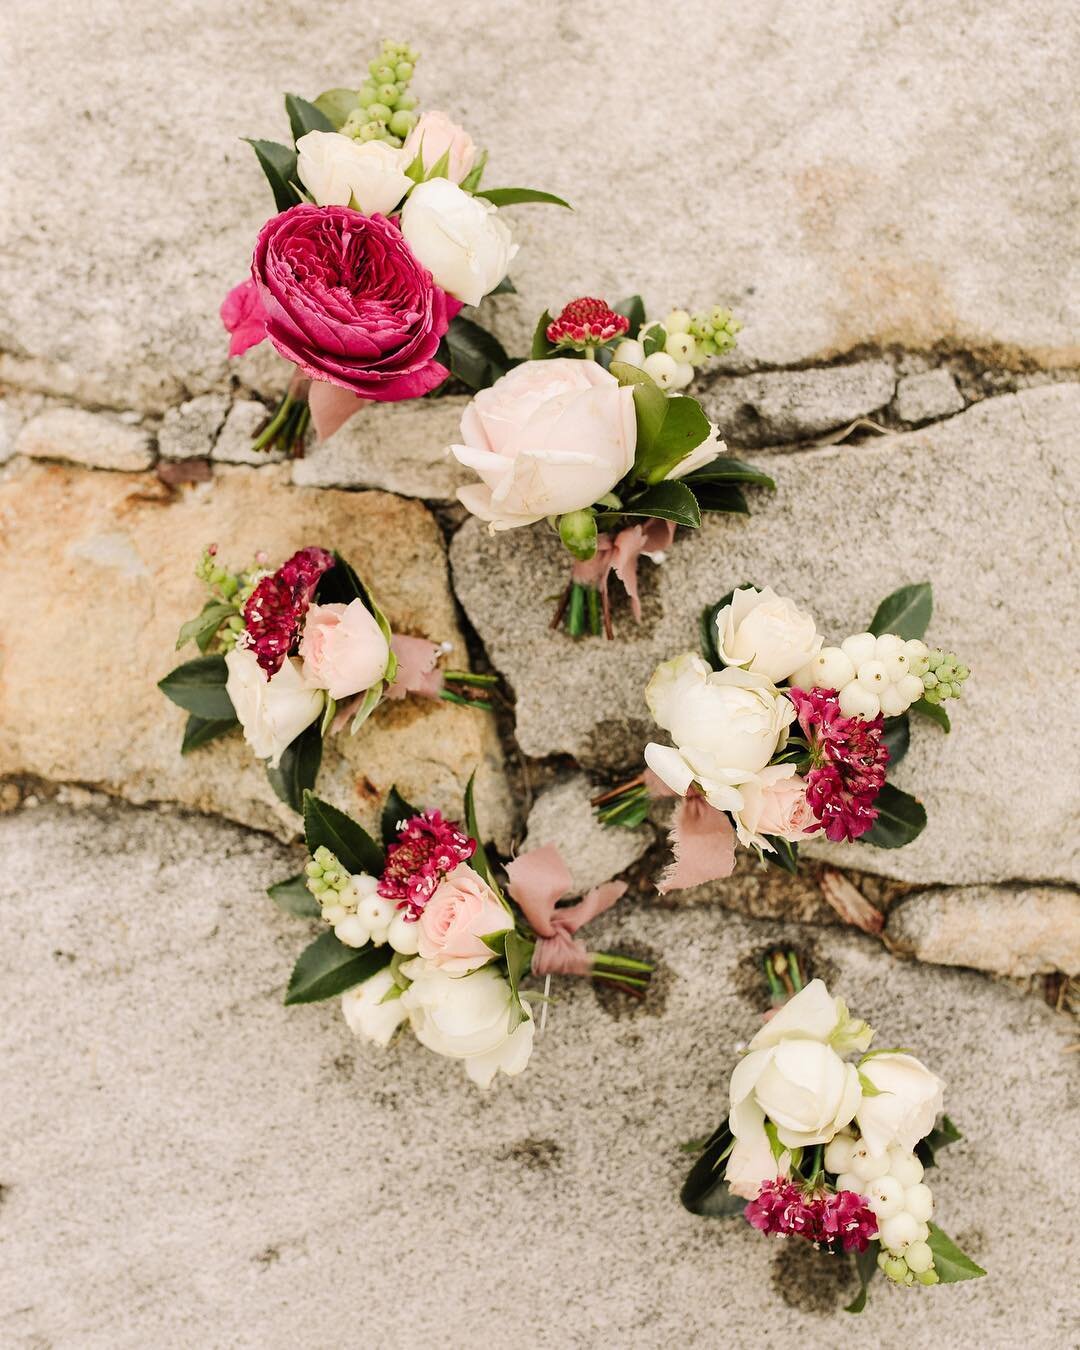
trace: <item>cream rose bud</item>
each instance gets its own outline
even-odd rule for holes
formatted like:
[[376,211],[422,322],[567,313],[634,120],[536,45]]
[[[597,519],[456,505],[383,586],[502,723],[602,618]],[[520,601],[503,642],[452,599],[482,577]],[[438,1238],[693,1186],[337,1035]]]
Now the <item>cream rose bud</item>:
[[726,451],[726,444],[719,436],[719,430],[716,424],[710,423],[709,434],[701,444],[692,450],[665,475],[666,480],[678,480],[711,463]]
[[785,1038],[792,1037],[828,1042],[843,1028],[848,1016],[846,1006],[842,1000],[831,995],[823,981],[819,978],[813,980],[779,1009],[759,1030],[751,1040],[748,1048],[753,1051],[777,1045]]
[[326,689],[330,697],[339,701],[371,688],[383,677],[390,654],[390,647],[374,616],[359,598],[347,604],[311,605],[306,616],[300,647],[304,673],[310,684]]
[[453,182],[458,184],[468,175],[475,163],[477,151],[471,136],[443,112],[432,110],[423,113],[403,144],[402,151],[406,165],[411,165],[419,154],[425,175],[446,155],[448,159],[446,177]]
[[435,1053],[463,1060],[468,1076],[481,1087],[488,1087],[499,1070],[511,1076],[523,1072],[531,1054],[534,1030],[533,1017],[526,1006],[526,1019],[509,1032],[511,988],[500,972],[487,965],[466,976],[453,976],[418,957],[401,968],[411,982],[401,999],[418,1040]]
[[798,609],[791,600],[780,596],[769,586],[760,591],[750,587],[734,591],[731,603],[717,614],[718,652],[727,665],[742,667],[767,678],[775,683],[785,679],[801,667],[806,665],[822,646],[823,638],[816,632],[816,624],[812,616]]
[[930,1132],[943,1105],[943,1082],[916,1058],[908,1054],[888,1052],[869,1057],[861,1063],[860,1072],[877,1091],[875,1095],[865,1095],[859,1106],[857,1121],[864,1143],[872,1155],[884,1155],[892,1146],[908,1154],[913,1152],[916,1144]]
[[471,195],[445,178],[436,178],[415,186],[404,204],[400,219],[402,233],[416,257],[431,273],[437,285],[465,304],[475,305],[503,279],[517,250],[509,230],[491,203]]
[[483,941],[484,937],[513,927],[513,918],[484,879],[465,863],[461,863],[444,877],[427,902],[418,922],[420,930],[418,948],[421,957],[448,974],[464,975],[492,960],[495,954]]
[[596,362],[555,358],[523,363],[477,394],[466,408],[461,420],[462,443],[450,447],[458,462],[475,471],[482,481],[459,489],[458,498],[473,513],[499,531],[529,524],[546,517],[584,509],[609,492],[633,466],[636,444],[636,418],[631,387],[624,387]]
[[757,847],[774,853],[774,846],[768,842],[767,836],[778,837],[793,843],[807,838],[818,822],[807,801],[805,780],[796,773],[794,764],[766,766],[757,777],[739,785],[743,803],[734,816],[738,840],[746,847]]
[[303,677],[300,661],[289,657],[269,681],[259,665],[254,650],[237,647],[225,655],[227,671],[226,690],[247,741],[258,758],[269,759],[271,768],[277,768],[284,749],[322,713],[325,695],[322,689],[312,687]]
[[387,966],[362,983],[346,991],[342,996],[342,1011],[349,1028],[353,1033],[382,1046],[387,1046],[395,1030],[409,1016],[400,996],[383,1001],[395,986],[395,980]]
[[297,174],[318,205],[352,206],[365,215],[380,214],[387,215],[394,209],[413,185],[405,170],[410,161],[401,149],[396,149],[381,141],[360,142],[337,132],[309,131],[297,141]]

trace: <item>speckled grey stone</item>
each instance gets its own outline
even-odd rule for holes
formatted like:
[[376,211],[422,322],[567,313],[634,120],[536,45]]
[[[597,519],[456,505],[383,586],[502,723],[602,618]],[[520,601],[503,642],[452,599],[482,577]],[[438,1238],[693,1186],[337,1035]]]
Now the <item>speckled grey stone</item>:
[[964,401],[953,375],[947,369],[941,368],[907,376],[899,380],[896,388],[895,407],[897,414],[903,421],[916,424],[951,415],[964,409]]
[[255,451],[251,447],[256,434],[269,420],[270,410],[259,401],[250,399],[238,399],[230,407],[213,447],[212,458],[219,462],[257,466],[284,461],[285,452],[277,449]]
[[54,407],[35,415],[21,428],[16,440],[16,452],[32,458],[62,460],[91,467],[134,472],[148,468],[155,460],[149,433],[110,414],[93,412],[78,408]]
[[571,894],[579,895],[627,870],[649,849],[657,834],[648,822],[636,829],[606,828],[597,821],[591,802],[598,789],[583,774],[574,774],[557,782],[539,793],[529,813],[523,850],[553,845],[559,848],[574,881]]
[[229,410],[229,400],[225,394],[205,394],[171,408],[165,414],[158,435],[159,450],[164,459],[209,458],[216,438]]
[[712,383],[700,394],[704,408],[725,439],[738,446],[766,446],[807,439],[846,425],[883,407],[892,399],[896,381],[892,365],[882,360],[818,369],[764,373],[737,378],[722,378]]

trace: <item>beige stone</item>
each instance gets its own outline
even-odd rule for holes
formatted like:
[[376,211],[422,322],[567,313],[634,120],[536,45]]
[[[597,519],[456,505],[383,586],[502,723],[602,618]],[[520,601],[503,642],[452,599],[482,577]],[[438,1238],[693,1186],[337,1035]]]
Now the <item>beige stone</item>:
[[92,412],[81,408],[55,407],[33,417],[19,432],[15,445],[16,453],[35,458],[65,461],[88,466],[125,471],[143,471],[153,463],[154,455],[148,433],[109,414]]

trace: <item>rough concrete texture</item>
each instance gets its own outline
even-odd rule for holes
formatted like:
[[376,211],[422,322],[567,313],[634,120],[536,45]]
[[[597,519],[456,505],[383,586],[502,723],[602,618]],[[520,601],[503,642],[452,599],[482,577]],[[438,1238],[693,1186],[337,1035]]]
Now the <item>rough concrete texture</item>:
[[228,397],[218,394],[204,394],[167,410],[158,433],[158,445],[161,455],[167,458],[185,458],[208,457],[229,410]]
[[947,369],[937,369],[907,376],[899,380],[896,387],[895,410],[901,420],[911,423],[920,423],[951,415],[964,409],[964,400],[953,376]]
[[[642,292],[653,309],[732,303],[746,322],[743,358],[775,365],[845,353],[863,343],[928,347],[942,340],[1047,364],[1076,361],[1077,314],[1058,262],[1072,250],[1074,170],[1066,128],[1074,89],[1078,18],[1053,0],[1004,0],[992,18],[965,0],[809,5],[798,0],[718,11],[712,0],[689,0],[658,24],[653,3],[626,0],[615,24],[604,8],[475,0],[462,23],[422,0],[305,9],[298,44],[296,11],[262,0],[231,8],[201,0],[162,5],[53,6],[14,0],[5,7],[8,147],[0,174],[6,212],[0,302],[0,374],[90,401],[156,410],[225,383],[228,368],[217,309],[228,288],[244,277],[258,229],[273,203],[244,136],[282,138],[287,128],[280,97],[287,88],[308,95],[358,79],[383,32],[406,33],[423,54],[415,85],[424,106],[447,109],[491,150],[490,184],[538,184],[571,200],[575,214],[532,205],[511,211],[521,251],[513,270],[520,295],[499,298],[499,328],[521,350],[542,306],[578,294]],[[43,72],[64,97],[41,98]]]
[[872,361],[820,369],[774,372],[714,381],[701,394],[701,400],[711,420],[717,424],[721,436],[736,445],[747,447],[774,445],[810,437],[844,426],[881,408],[892,399],[897,380],[892,365],[884,361]]
[[[1062,1217],[1080,1202],[1076,1171],[1062,1166],[1062,1143],[1076,1134],[1076,1056],[1064,1053],[1075,1030],[1036,1000],[972,974],[896,961],[869,939],[843,934],[808,959],[887,1042],[916,1046],[947,1082],[947,1108],[965,1134],[933,1175],[940,1223],[991,1275],[978,1283],[905,1293],[877,1285],[859,1324],[840,1310],[855,1290],[847,1265],[755,1233],[740,1219],[705,1221],[682,1210],[676,1193],[689,1164],[678,1144],[709,1131],[722,1115],[735,1048],[757,1027],[762,1003],[756,961],[767,944],[794,936],[777,925],[626,901],[595,924],[595,942],[652,951],[661,964],[653,1001],[632,1007],[563,981],[527,1073],[482,1095],[456,1066],[403,1037],[384,1053],[352,1039],[335,1004],[287,1009],[280,1003],[289,968],[309,929],[274,910],[262,889],[294,866],[294,852],[223,824],[127,809],[75,813],[44,807],[0,820],[0,903],[5,920],[0,1020],[6,1078],[0,1113],[4,1141],[0,1306],[5,1344],[107,1350],[141,1347],[346,1345],[462,1350],[477,1345],[556,1347],[730,1345],[755,1349],[860,1341],[885,1347],[1058,1347],[1073,1343],[1070,1286],[1061,1266]],[[51,875],[66,878],[62,902],[24,883],[27,857],[48,858]]]
[[[930,824],[916,843],[898,851],[821,844],[806,850],[856,868],[914,881],[1078,880],[1074,792],[1060,783],[1078,752],[1073,718],[1054,716],[1049,734],[1032,733],[1033,706],[1056,707],[1061,675],[1075,665],[1072,629],[1061,617],[1071,612],[1077,572],[1069,532],[1076,487],[1075,422],[1080,410],[1080,385],[1059,385],[990,401],[940,425],[847,448],[754,457],[778,480],[776,496],[754,491],[750,518],[709,516],[698,534],[682,532],[661,568],[643,561],[644,622],[636,628],[623,601],[616,601],[617,643],[572,639],[547,627],[554,600],[566,581],[566,560],[556,537],[540,527],[493,536],[477,521],[466,522],[451,550],[456,591],[493,660],[517,693],[517,739],[527,755],[572,754],[589,765],[636,770],[644,743],[657,735],[644,702],[643,690],[656,663],[697,645],[697,621],[703,607],[739,583],[770,584],[816,615],[820,630],[835,641],[867,625],[880,599],[902,584],[927,578],[934,582],[935,610],[928,636],[960,652],[974,672],[948,738],[920,719],[894,781],[925,800]],[[1040,564],[1032,571],[1032,522],[1038,522]],[[558,672],[558,679],[536,679],[536,671]]]
[[56,407],[39,413],[23,426],[15,442],[15,452],[31,458],[49,459],[114,470],[137,472],[147,468],[155,461],[151,440],[147,432],[105,413],[97,413],[78,408]]
[[[157,691],[156,681],[197,650],[174,651],[179,624],[200,610],[206,594],[192,571],[205,545],[217,541],[223,559],[243,567],[259,548],[278,560],[313,542],[337,548],[370,584],[396,630],[454,643],[453,659],[467,666],[437,525],[422,505],[383,494],[313,493],[289,486],[286,469],[218,469],[212,482],[171,492],[152,475],[105,474],[16,460],[0,487],[0,610],[18,642],[8,644],[0,674],[0,771],[94,785],[137,801],[175,801],[290,836],[299,819],[274,796],[263,770],[237,732],[184,758],[178,751],[186,714]],[[477,766],[479,816],[491,833],[505,839],[511,818],[493,720],[486,714],[436,701],[410,699],[382,706],[355,738],[344,734],[330,740],[317,788],[321,794],[369,820],[394,781],[409,798],[459,814],[464,782]],[[35,558],[33,585],[27,585],[25,559]]]
[[590,801],[598,789],[582,774],[572,774],[539,792],[528,814],[527,831],[521,850],[553,845],[559,848],[573,879],[572,894],[579,895],[632,867],[654,842],[655,832],[647,822],[639,829],[606,828],[597,821]]
[[895,950],[923,960],[1020,976],[1049,972],[1080,973],[1080,896],[1075,892],[1053,887],[995,888],[977,886],[961,889],[932,889],[914,895],[891,909],[885,931],[886,942]]
[[240,399],[232,404],[213,446],[212,459],[222,462],[258,466],[279,462],[285,458],[285,451],[274,449],[256,451],[251,448],[256,433],[264,428],[270,418],[270,411],[258,400]]

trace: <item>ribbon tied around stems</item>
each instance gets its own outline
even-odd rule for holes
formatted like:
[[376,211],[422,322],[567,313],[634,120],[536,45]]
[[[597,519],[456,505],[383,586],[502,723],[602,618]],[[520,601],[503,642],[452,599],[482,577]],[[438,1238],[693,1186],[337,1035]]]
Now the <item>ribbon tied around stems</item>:
[[676,529],[676,522],[650,517],[639,523],[624,527],[612,535],[603,532],[597,537],[597,552],[591,560],[574,562],[572,570],[572,581],[600,592],[606,628],[610,637],[610,603],[608,593],[608,581],[612,570],[622,583],[629,597],[635,622],[641,622],[641,612],[637,572],[639,557],[662,553],[671,547]]
[[508,864],[509,892],[522,911],[537,937],[532,959],[532,973],[537,976],[556,974],[588,976],[593,968],[593,957],[576,933],[592,919],[614,905],[628,889],[625,882],[607,882],[590,890],[575,904],[558,908],[557,903],[572,887],[571,875],[557,847],[546,845],[523,854]]
[[[663,894],[731,876],[735,864],[735,831],[727,815],[712,806],[692,787],[677,805],[669,830],[669,842],[672,849],[672,859],[657,883],[658,893]],[[656,799],[669,798],[677,794],[650,770],[646,769],[641,777],[650,797]]]

